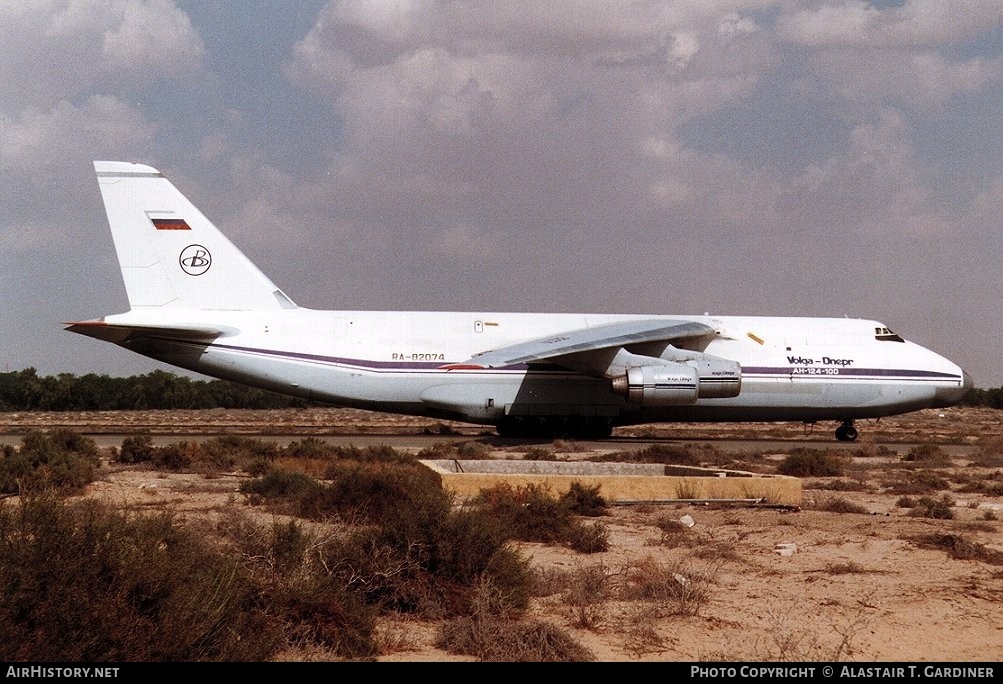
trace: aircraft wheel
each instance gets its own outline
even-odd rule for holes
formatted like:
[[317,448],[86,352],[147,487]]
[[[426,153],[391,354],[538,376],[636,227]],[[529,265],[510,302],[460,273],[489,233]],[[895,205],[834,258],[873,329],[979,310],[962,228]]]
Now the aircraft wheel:
[[499,436],[507,438],[516,438],[521,436],[525,429],[521,425],[521,421],[512,417],[504,417],[496,426],[496,430]]
[[496,430],[500,436],[508,438],[532,439],[539,438],[546,438],[552,436],[557,426],[552,420],[542,416],[506,416],[496,426]]
[[852,423],[847,422],[836,429],[835,434],[836,438],[840,441],[845,441],[852,442],[857,440],[858,432]]
[[586,439],[606,439],[612,436],[613,425],[610,420],[602,418],[582,418],[576,428],[574,436]]

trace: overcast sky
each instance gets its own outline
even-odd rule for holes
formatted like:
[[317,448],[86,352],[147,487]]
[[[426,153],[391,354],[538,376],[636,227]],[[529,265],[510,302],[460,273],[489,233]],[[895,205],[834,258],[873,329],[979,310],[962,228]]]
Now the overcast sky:
[[316,308],[837,316],[878,319],[903,336],[956,360],[985,388],[1003,386],[1003,5],[997,0],[793,0],[614,2],[244,0],[237,2],[169,0],[17,0],[0,4],[0,249],[4,315],[0,333],[0,369],[128,375],[169,368],[96,340],[65,332],[61,323],[125,311],[128,307],[92,165],[94,159],[135,161],[157,166],[298,304]]

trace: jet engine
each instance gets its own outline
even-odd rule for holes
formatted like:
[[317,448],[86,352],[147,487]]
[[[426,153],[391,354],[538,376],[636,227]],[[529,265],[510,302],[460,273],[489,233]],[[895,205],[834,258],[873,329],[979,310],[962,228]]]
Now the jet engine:
[[625,397],[627,401],[634,404],[652,406],[692,404],[698,399],[699,376],[694,368],[680,364],[666,364],[657,366],[645,366],[628,368],[624,375],[612,379],[613,392]]
[[700,353],[675,350],[677,360],[627,368],[623,375],[612,378],[612,389],[614,393],[624,397],[632,404],[647,406],[664,406],[694,404],[698,399],[735,397],[741,392],[741,368],[737,362]]

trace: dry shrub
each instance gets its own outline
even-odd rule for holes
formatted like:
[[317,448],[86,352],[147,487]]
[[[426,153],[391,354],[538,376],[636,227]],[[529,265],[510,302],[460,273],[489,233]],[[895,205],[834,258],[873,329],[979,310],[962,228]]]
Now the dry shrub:
[[171,443],[160,447],[153,446],[151,436],[143,434],[125,437],[115,459],[121,463],[149,463],[157,468],[177,472],[188,470],[207,473],[233,470],[237,468],[265,471],[261,464],[273,463],[281,452],[276,444],[255,438],[232,435],[226,435],[202,441],[188,441]]
[[572,514],[588,517],[597,517],[606,515],[608,511],[607,501],[600,494],[600,485],[588,486],[574,480],[569,486],[569,489],[561,495],[560,500],[569,507]]
[[492,449],[488,444],[474,440],[458,442],[440,442],[419,451],[416,458],[420,460],[446,460],[450,459],[473,460],[482,460],[490,458]]
[[604,552],[609,550],[608,528],[600,522],[596,522],[589,524],[574,521],[568,526],[564,536],[564,544],[577,552],[587,554]]
[[614,593],[613,574],[602,562],[595,564],[579,566],[569,574],[565,591],[563,596],[565,605],[570,608],[572,621],[576,626],[587,629],[595,629],[601,625],[605,617],[606,605]]
[[687,465],[696,466],[708,460],[716,459],[720,455],[716,448],[711,445],[707,447],[700,447],[689,445],[682,445],[657,443],[641,449],[615,452],[596,457],[593,461],[606,462],[657,463],[673,465]]
[[828,574],[834,575],[851,574],[861,574],[869,572],[863,566],[858,563],[850,561],[851,562],[833,563],[827,564],[824,571]]
[[948,488],[950,483],[941,475],[935,471],[918,470],[905,472],[895,477],[889,478],[882,483],[889,492],[897,494],[910,495],[926,494]]
[[816,504],[815,508],[818,510],[833,513],[844,513],[867,514],[869,513],[868,509],[860,505],[850,501],[842,497],[827,497]]
[[975,560],[985,562],[994,565],[1003,565],[1003,552],[992,549],[973,541],[965,536],[946,533],[933,533],[915,537],[913,541],[918,546],[923,548],[940,549],[946,551],[952,558],[962,560]]
[[945,465],[950,463],[950,456],[939,446],[932,444],[921,444],[910,449],[901,459],[906,462],[913,462],[922,463],[926,465]]
[[868,458],[889,457],[897,455],[896,451],[884,445],[867,444],[863,444],[853,452],[853,456],[861,458]]
[[552,451],[548,449],[537,447],[531,447],[523,452],[523,460],[532,461],[538,461],[551,462],[557,460],[556,453],[556,449]]
[[474,656],[485,662],[590,662],[595,660],[594,654],[559,627],[546,622],[534,620],[508,620],[492,618],[479,621],[475,618],[460,618],[444,623],[435,645],[451,653]]
[[709,599],[710,578],[707,574],[695,571],[680,562],[662,564],[649,557],[636,562],[626,570],[624,597],[627,600],[647,602],[657,607],[660,615],[679,615],[696,616]]
[[11,494],[38,492],[52,490],[65,494],[79,493],[93,480],[100,461],[96,444],[91,438],[81,436],[69,430],[61,429],[49,435],[34,430],[24,436],[18,449],[4,444],[0,450],[0,492]]
[[990,468],[998,468],[1003,467],[1003,435],[987,437],[981,438],[972,456],[972,465]]
[[391,654],[409,652],[417,650],[419,646],[413,619],[406,616],[402,619],[382,622],[376,626],[375,636],[381,654]]
[[968,477],[964,482],[957,490],[960,493],[980,493],[990,497],[1003,497],[1003,471],[997,470],[989,474],[978,477]]
[[642,602],[632,604],[627,608],[627,612],[618,628],[624,637],[626,649],[637,657],[660,650],[664,647],[664,642],[655,626],[661,617],[658,607],[650,603]]
[[799,477],[837,477],[842,475],[847,461],[845,456],[831,453],[825,450],[802,448],[795,448],[777,465],[777,472],[784,475]]
[[532,570],[532,594],[536,597],[546,597],[558,595],[568,587],[570,571],[559,568],[539,567]]
[[[763,643],[757,643],[755,649],[757,653],[754,659],[777,662],[838,662],[853,653],[852,643],[858,633],[866,627],[866,617],[857,617],[848,623],[831,625],[825,631],[824,635],[808,626],[796,616],[798,611],[792,607],[787,609],[772,607],[768,610],[769,632]],[[833,637],[838,637],[838,641],[833,642]]]
[[653,523],[660,531],[660,535],[659,544],[671,547],[683,546],[685,541],[692,535],[691,529],[675,517],[668,515],[660,515]]
[[938,519],[953,519],[955,502],[953,498],[945,494],[936,500],[930,497],[921,497],[915,502],[915,506],[909,511],[908,515],[912,517],[922,517]]
[[482,489],[470,504],[492,519],[496,521],[506,538],[525,541],[564,545],[583,553],[593,553],[608,550],[608,532],[604,525],[597,523],[588,526],[576,518],[580,509],[591,515],[604,508],[604,502],[598,495],[598,486],[595,490],[579,485],[561,496],[555,497],[548,485],[529,484],[515,488],[508,483],[501,483],[492,487]]
[[445,460],[457,458],[457,450],[455,444],[448,442],[437,442],[429,447],[422,448],[415,457],[420,460]]
[[851,478],[849,479],[836,479],[818,482],[813,485],[814,488],[822,490],[856,492],[872,492],[876,489],[874,485],[860,479]]
[[47,497],[23,499],[18,506],[0,506],[0,658],[5,661],[68,662],[150,662],[257,661],[270,659],[280,642],[278,626],[254,581],[233,557],[213,549],[166,514],[131,517],[90,501],[71,506]]
[[480,661],[497,662],[586,662],[595,660],[594,655],[586,648],[577,642],[563,629],[544,621],[512,619],[504,610],[499,610],[498,595],[489,581],[479,585],[476,591],[471,615],[446,621],[440,627],[435,646],[451,653],[474,656]]

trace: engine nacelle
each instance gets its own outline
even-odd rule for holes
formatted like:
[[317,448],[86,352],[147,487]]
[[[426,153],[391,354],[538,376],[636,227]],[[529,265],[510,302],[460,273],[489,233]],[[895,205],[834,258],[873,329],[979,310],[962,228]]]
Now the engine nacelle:
[[628,368],[625,374],[612,379],[612,388],[613,392],[624,397],[632,404],[652,406],[682,405],[695,403],[698,397],[699,377],[696,369],[686,365],[673,363],[654,366],[644,366]]
[[612,391],[633,404],[648,406],[666,406],[692,404],[699,399],[736,397],[741,391],[741,368],[737,362],[696,352],[681,351],[674,362],[626,368],[625,374],[612,379]]
[[696,368],[699,378],[699,388],[698,395],[700,399],[713,398],[728,398],[738,396],[741,389],[741,368],[739,363],[726,359],[704,354],[695,353],[692,357],[685,361],[686,365]]

